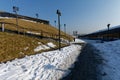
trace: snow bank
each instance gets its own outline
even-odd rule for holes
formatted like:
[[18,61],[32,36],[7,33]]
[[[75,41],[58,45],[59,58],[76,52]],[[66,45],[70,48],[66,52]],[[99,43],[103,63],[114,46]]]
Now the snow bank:
[[[70,46],[64,48],[63,47],[61,51],[57,50],[48,52],[45,52],[40,54],[29,56],[24,57],[26,58],[21,59],[17,59],[10,62],[0,64],[0,79],[3,80],[57,80],[66,75],[71,71],[67,69],[73,64],[80,52],[81,46],[77,45],[72,45]],[[47,45],[52,45],[52,46],[54,45],[50,43]]]
[[120,62],[120,40],[115,41],[102,43],[99,43],[93,44],[99,51],[100,49],[101,54],[98,55],[101,55],[103,58],[103,64],[102,64],[99,66],[101,71],[101,73],[102,75],[100,80],[120,80],[120,64],[119,66]]

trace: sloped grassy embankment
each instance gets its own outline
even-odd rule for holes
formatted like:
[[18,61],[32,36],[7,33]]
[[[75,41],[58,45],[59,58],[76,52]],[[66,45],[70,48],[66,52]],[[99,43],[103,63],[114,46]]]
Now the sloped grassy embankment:
[[[58,48],[58,42],[50,39],[44,39],[44,38],[42,39],[34,37],[27,36],[23,35],[20,35],[12,33],[4,32],[0,32],[0,62],[4,62],[15,59],[16,58],[21,58],[25,56],[26,55],[31,55],[45,51],[56,49]],[[23,20],[19,20],[19,25],[25,27],[23,28],[27,28],[31,30],[31,31],[34,30],[38,31],[41,30],[48,32],[54,33],[54,34],[58,32],[57,29],[49,25],[42,24],[38,23],[25,21]],[[53,48],[51,48],[51,47],[47,49],[43,50],[45,49],[40,50],[36,52],[35,49],[37,47],[41,45],[48,45],[46,44],[48,43],[52,43],[56,46]],[[12,23],[16,24],[15,23],[15,19],[0,19],[0,22],[4,22],[2,21]],[[16,28],[11,25],[6,24],[5,26],[5,30],[7,27],[7,29],[12,30],[16,30]],[[64,46],[66,46],[66,44],[62,44],[62,48]],[[63,38],[68,40],[68,39],[63,37]],[[72,36],[70,39],[72,40]],[[64,32],[61,33],[64,34]],[[67,35],[67,36],[71,37],[68,35]],[[46,46],[42,46],[44,47]]]
[[[56,35],[58,34],[58,30],[54,27],[50,25],[38,23],[31,21],[20,19],[18,19],[18,25],[19,27],[18,28],[20,32],[24,32],[23,31],[27,33],[29,32],[36,33],[40,33],[41,36],[41,30],[43,32],[42,35],[45,36],[51,36],[51,34]],[[12,18],[0,18],[0,22],[13,23],[11,24],[5,24],[5,29],[11,30],[15,30],[13,31],[17,30],[16,25],[16,19]],[[61,30],[61,35],[65,35],[60,37],[63,37],[61,38],[68,39],[68,37],[71,41],[72,39],[72,37],[70,35],[66,34],[62,31]],[[23,29],[24,27],[24,31]]]
[[[44,39],[40,39],[32,37],[23,36],[23,35],[12,34],[4,32],[0,32],[0,62],[3,62],[17,58],[20,58],[25,56],[26,55],[30,55],[41,52],[49,50],[53,50],[54,49],[52,48],[44,50],[41,50],[37,52],[34,51],[37,46],[49,43],[50,42],[51,42],[55,45],[57,46],[54,48],[55,50],[56,48],[57,50],[58,46],[57,47],[58,43],[52,40],[52,41]],[[64,44],[63,46],[65,46]]]

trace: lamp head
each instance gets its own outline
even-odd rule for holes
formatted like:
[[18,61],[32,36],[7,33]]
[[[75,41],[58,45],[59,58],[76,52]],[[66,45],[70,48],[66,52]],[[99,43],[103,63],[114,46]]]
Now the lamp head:
[[111,25],[109,24],[106,26],[109,27]]
[[61,13],[58,9],[56,13],[57,14],[60,16],[61,16]]

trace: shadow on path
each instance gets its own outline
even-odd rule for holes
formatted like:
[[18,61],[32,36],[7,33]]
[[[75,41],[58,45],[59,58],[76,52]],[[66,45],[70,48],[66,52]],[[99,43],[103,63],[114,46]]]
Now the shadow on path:
[[92,45],[88,44],[86,44],[83,48],[79,56],[78,55],[78,60],[74,63],[75,65],[76,66],[72,69],[70,74],[62,79],[60,80],[98,80],[98,78],[97,74],[99,74],[99,70],[97,68],[98,64],[102,63],[102,58],[98,55],[99,53],[100,52],[96,50]]

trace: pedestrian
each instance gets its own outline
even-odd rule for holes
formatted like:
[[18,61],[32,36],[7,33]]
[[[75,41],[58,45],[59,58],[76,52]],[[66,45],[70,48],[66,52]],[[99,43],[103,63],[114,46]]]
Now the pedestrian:
[[74,41],[75,43],[75,39],[74,37]]

